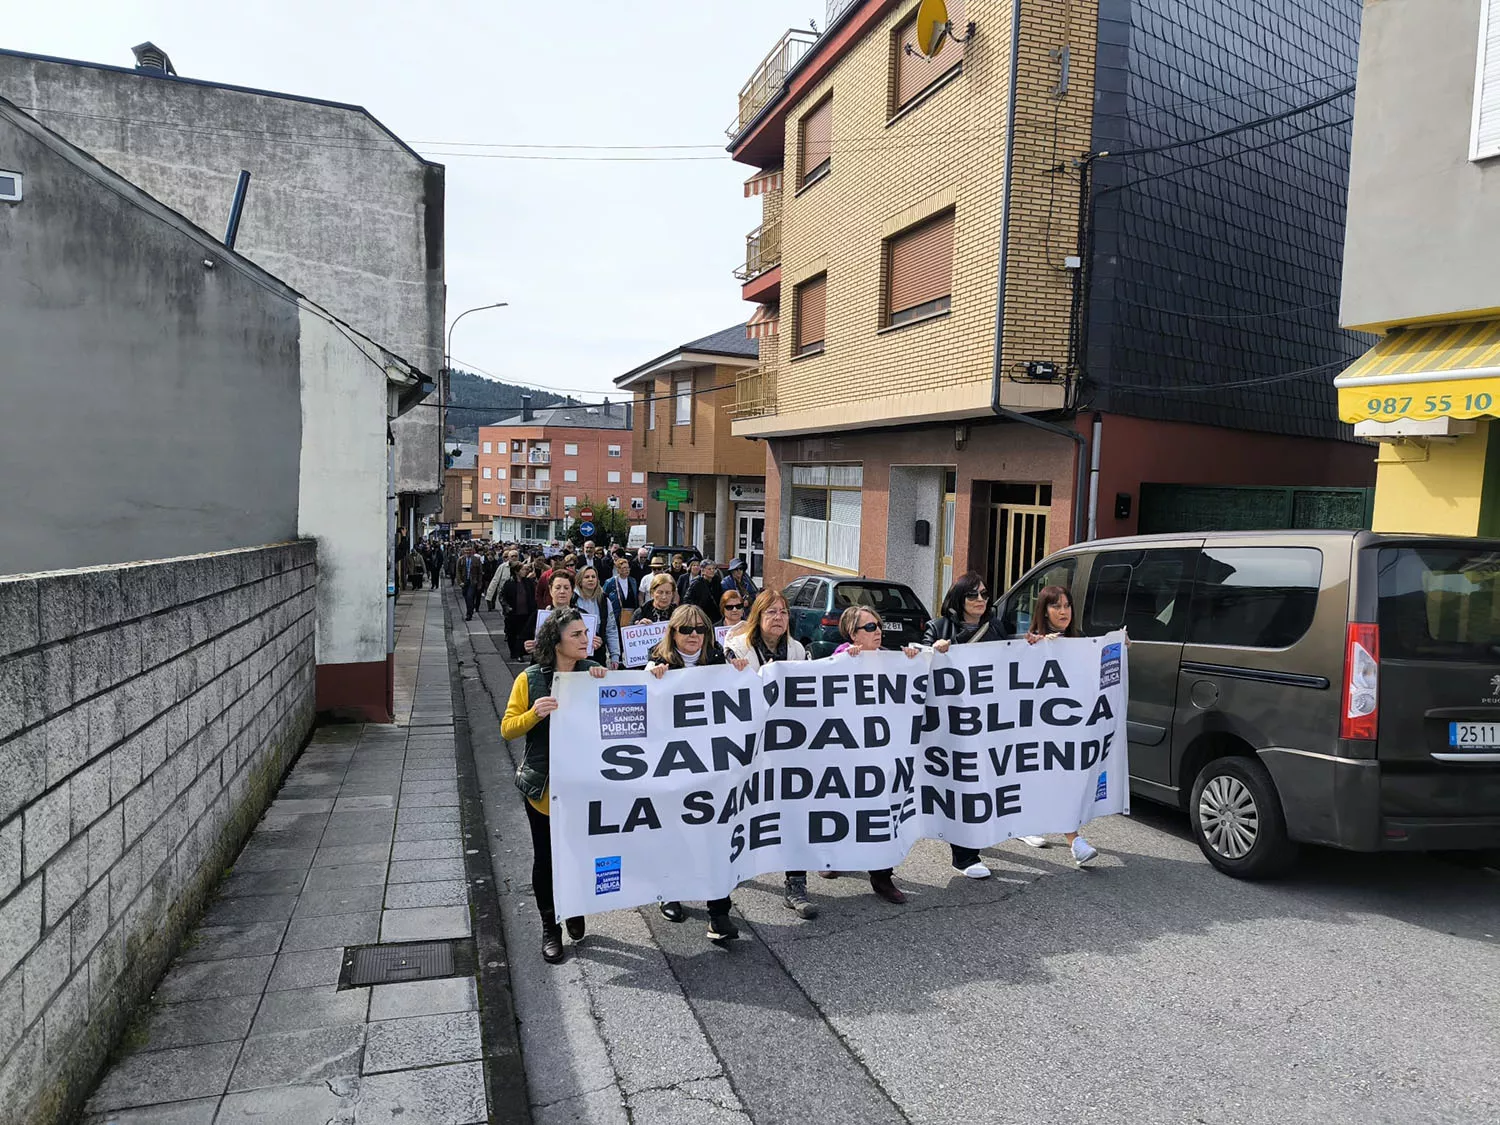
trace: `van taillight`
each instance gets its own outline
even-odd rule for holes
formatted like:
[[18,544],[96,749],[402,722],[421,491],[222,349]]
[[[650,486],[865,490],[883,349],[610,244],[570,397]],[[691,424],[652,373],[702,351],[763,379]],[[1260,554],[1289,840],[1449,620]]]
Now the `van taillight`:
[[1378,722],[1379,647],[1378,625],[1353,623],[1348,625],[1341,733],[1342,739],[1373,740],[1377,738]]
[[820,625],[824,627],[837,627],[840,623],[841,615],[837,614],[824,614],[820,620]]

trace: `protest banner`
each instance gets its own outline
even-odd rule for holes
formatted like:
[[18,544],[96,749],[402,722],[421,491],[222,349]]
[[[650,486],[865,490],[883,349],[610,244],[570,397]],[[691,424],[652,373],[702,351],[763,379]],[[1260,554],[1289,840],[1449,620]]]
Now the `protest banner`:
[[[598,623],[597,615],[582,613],[580,615],[587,626],[587,643],[589,652],[593,652]],[[553,612],[551,608],[537,610],[535,629],[539,632],[543,624]]]
[[622,628],[620,632],[623,651],[623,663],[625,667],[635,669],[644,668],[648,660],[650,651],[668,631],[669,624],[666,620],[656,622],[647,622]]
[[679,670],[659,680],[639,672],[611,673],[600,681],[575,672],[555,678],[559,709],[551,716],[551,823],[557,908],[561,915],[585,914],[665,900],[710,900],[757,874],[803,869],[866,870],[896,866],[924,836],[979,849],[1019,835],[1071,832],[1095,816],[1129,811],[1126,718],[1128,684],[1123,633],[1105,637],[977,644],[909,657],[891,651],[802,662],[777,662],[756,672],[725,666]]
[[715,627],[715,638],[719,646],[723,647],[731,628],[730,626],[721,625]]

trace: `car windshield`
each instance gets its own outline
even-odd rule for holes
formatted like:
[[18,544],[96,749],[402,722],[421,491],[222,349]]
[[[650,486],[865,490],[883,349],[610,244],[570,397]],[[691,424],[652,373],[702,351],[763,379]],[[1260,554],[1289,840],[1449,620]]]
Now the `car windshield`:
[[914,595],[902,586],[891,584],[844,583],[835,586],[834,599],[835,608],[842,609],[852,606],[862,606],[872,608],[883,615],[891,613],[919,613],[924,612]]
[[1382,657],[1493,663],[1500,655],[1500,551],[1478,548],[1415,546],[1379,549],[1379,617]]

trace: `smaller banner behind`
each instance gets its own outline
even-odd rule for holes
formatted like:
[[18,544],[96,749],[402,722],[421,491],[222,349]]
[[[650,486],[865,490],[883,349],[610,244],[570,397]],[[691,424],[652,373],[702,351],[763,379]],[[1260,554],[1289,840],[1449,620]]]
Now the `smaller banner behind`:
[[865,870],[896,866],[923,836],[979,849],[1019,835],[1072,831],[1098,815],[1129,811],[1125,722],[1128,681],[1123,634],[1104,637],[976,644],[910,658],[892,651],[774,664],[755,673],[724,666],[669,672],[659,680],[640,672],[558,675],[551,729],[551,818],[557,910],[566,917],[668,900],[700,901],[725,895],[738,883],[761,873],[805,869]]

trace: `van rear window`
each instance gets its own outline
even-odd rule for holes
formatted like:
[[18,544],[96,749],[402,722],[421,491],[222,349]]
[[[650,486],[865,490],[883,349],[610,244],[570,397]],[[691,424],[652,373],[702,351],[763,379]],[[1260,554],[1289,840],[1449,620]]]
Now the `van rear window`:
[[1382,657],[1493,663],[1500,659],[1500,551],[1433,546],[1379,547],[1378,552],[1379,619]]
[[1193,644],[1285,649],[1300,640],[1310,628],[1317,608],[1323,557],[1317,549],[1288,547],[1218,548],[1205,546],[1200,558],[1192,597],[1192,621],[1188,641]]

